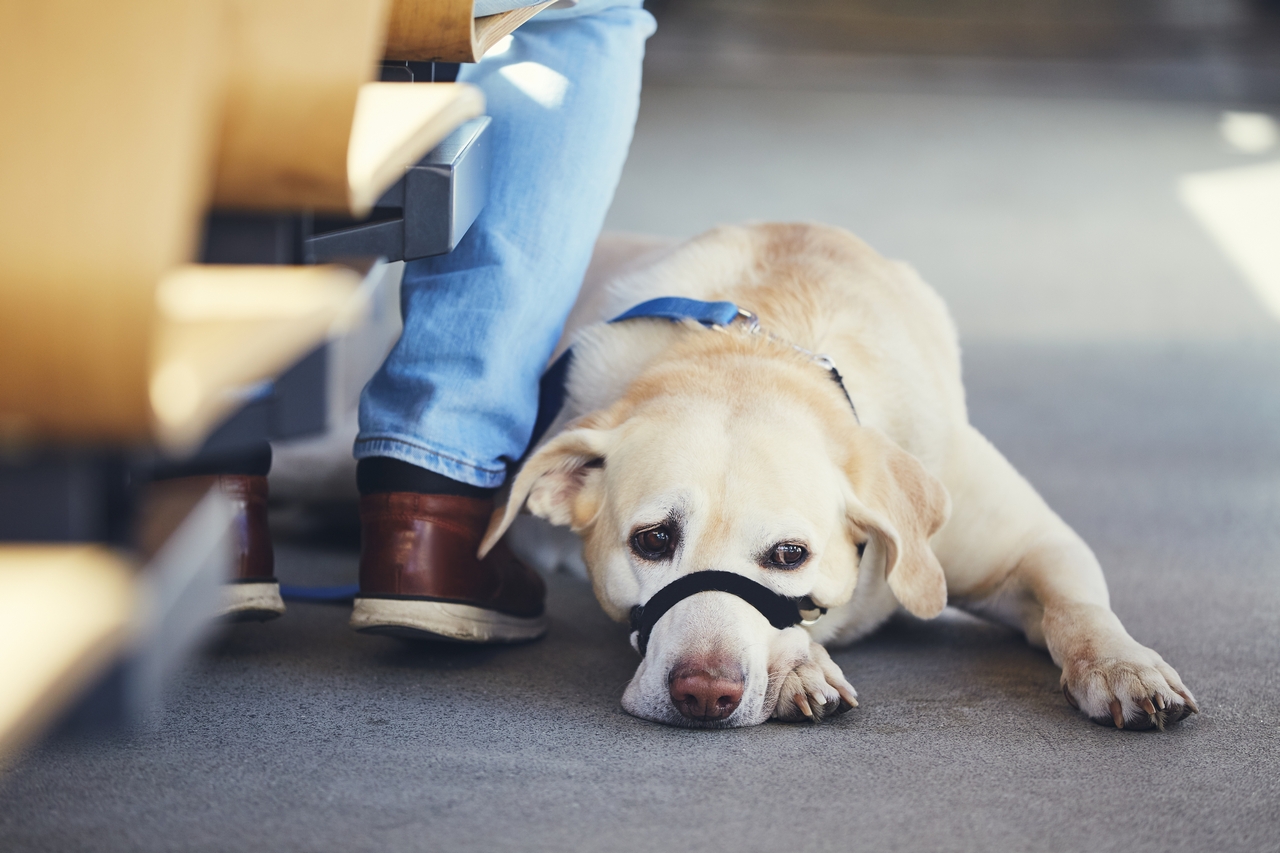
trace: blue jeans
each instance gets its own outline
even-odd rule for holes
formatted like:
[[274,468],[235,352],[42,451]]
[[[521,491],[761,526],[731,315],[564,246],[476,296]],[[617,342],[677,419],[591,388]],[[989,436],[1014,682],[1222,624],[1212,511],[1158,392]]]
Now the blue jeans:
[[505,52],[492,52],[479,64],[464,66],[458,80],[478,85],[487,97],[493,152],[490,196],[482,213],[452,254],[407,263],[402,284],[403,335],[362,394],[354,457],[391,457],[478,487],[501,486],[511,465],[525,453],[537,414],[538,382],[574,302],[626,159],[638,108],[644,43],[656,25],[639,0],[584,0],[572,9],[547,11],[517,30]]

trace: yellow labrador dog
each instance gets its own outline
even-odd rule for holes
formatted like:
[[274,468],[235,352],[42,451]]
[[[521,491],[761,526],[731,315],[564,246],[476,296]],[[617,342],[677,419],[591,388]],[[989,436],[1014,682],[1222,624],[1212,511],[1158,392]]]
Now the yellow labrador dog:
[[[562,426],[530,456],[489,528],[482,550],[492,547],[522,508],[578,533],[595,594],[606,611],[619,621],[642,614],[632,641],[644,656],[621,701],[636,716],[674,725],[719,727],[819,718],[856,705],[856,693],[823,645],[848,643],[875,629],[900,607],[921,618],[937,617],[947,603],[1017,626],[1060,665],[1065,698],[1091,718],[1126,728],[1161,728],[1197,709],[1192,695],[1161,655],[1133,640],[1111,610],[1102,570],[1090,549],[967,419],[956,331],[941,298],[907,265],[887,260],[846,231],[817,225],[764,224],[719,228],[672,249],[641,252],[605,283],[585,289],[566,335],[575,342]],[[713,327],[661,319],[598,322],[661,295],[732,301],[759,320]],[[600,253],[626,260],[628,248],[601,244]],[[813,624],[791,624],[824,611]]]

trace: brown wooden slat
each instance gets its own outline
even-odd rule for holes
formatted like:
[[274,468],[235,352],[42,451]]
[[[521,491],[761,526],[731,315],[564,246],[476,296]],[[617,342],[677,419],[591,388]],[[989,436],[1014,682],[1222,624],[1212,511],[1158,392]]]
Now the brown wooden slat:
[[551,4],[553,0],[495,15],[473,18],[474,0],[393,0],[387,39],[386,59],[398,61],[478,62],[490,47]]

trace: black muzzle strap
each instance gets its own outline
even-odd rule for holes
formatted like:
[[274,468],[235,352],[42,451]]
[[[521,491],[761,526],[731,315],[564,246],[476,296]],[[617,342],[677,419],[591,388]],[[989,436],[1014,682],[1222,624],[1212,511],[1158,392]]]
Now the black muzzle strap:
[[742,575],[721,571],[699,571],[682,576],[655,593],[646,604],[633,607],[630,616],[631,628],[638,633],[638,650],[641,656],[645,655],[650,634],[661,617],[680,601],[702,592],[717,591],[735,595],[754,607],[776,628],[782,629],[803,623],[808,624],[826,612],[826,608],[818,608],[809,597],[788,598]]

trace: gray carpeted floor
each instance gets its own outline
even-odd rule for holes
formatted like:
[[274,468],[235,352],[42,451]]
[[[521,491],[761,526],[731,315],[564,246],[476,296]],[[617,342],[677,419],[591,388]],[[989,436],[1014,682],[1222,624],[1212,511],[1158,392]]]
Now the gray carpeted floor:
[[[585,584],[560,575],[551,579],[552,634],[542,643],[504,650],[416,645],[352,634],[341,608],[298,604],[278,623],[232,627],[182,678],[157,729],[127,742],[50,742],[0,781],[0,850],[551,850],[1280,851],[1280,327],[1176,200],[1178,175],[1257,161],[1226,148],[1216,132],[1217,108],[1193,104],[811,91],[772,79],[769,92],[707,86],[648,90],[632,157],[609,225],[684,236],[727,218],[816,218],[851,227],[891,254],[914,261],[952,304],[962,331],[973,418],[1096,549],[1108,573],[1116,610],[1137,638],[1161,651],[1198,695],[1204,712],[1165,734],[1110,731],[1079,718],[1061,698],[1055,667],[1011,632],[956,614],[928,624],[904,618],[836,657],[860,692],[863,707],[831,723],[718,732],[682,732],[626,717],[618,700],[636,661],[622,628],[607,622]],[[338,581],[355,572],[352,550],[314,543],[281,545],[281,575],[310,582]]]
[[[1165,734],[1117,732],[1083,721],[1061,700],[1054,666],[1010,632],[958,615],[927,624],[906,618],[836,657],[861,692],[863,707],[822,726],[772,724],[749,730],[691,733],[631,719],[617,705],[635,661],[622,628],[607,622],[584,584],[560,575],[552,579],[553,631],[543,643],[503,650],[414,645],[350,633],[342,608],[297,604],[276,624],[234,626],[183,680],[159,731],[128,743],[53,743],[30,758],[5,787],[0,806],[0,850],[620,850],[720,849],[735,850],[1273,850],[1280,847],[1280,581],[1280,348],[986,346],[968,352],[974,416],[1097,549],[1109,573],[1116,608],[1135,636],[1159,649],[1195,689],[1205,712]],[[354,571],[353,553],[288,547],[281,552],[283,575],[336,581]]]

